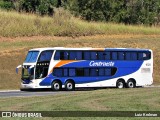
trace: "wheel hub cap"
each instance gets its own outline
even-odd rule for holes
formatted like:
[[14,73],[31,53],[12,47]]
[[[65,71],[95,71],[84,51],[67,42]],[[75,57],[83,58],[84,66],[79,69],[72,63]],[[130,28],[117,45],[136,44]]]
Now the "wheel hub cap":
[[123,88],[123,83],[121,82],[118,83],[118,88]]
[[131,82],[129,82],[129,87],[133,87],[133,83]]
[[68,83],[67,86],[68,89],[72,89],[72,84],[70,83]]
[[54,83],[54,87],[57,91],[58,90],[60,86],[59,85],[57,82],[55,85]]

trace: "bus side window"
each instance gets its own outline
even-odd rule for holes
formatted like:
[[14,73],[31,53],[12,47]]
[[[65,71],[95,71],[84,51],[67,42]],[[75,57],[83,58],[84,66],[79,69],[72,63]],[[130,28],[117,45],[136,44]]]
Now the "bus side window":
[[83,56],[84,60],[90,60],[90,52],[86,51],[85,50],[83,55],[85,56]]
[[103,68],[99,68],[99,76],[104,76],[105,74],[105,69]]
[[98,60],[104,60],[105,59],[104,56],[104,52],[98,52]]
[[138,60],[143,60],[143,53],[141,52],[139,53],[138,54]]
[[112,52],[112,60],[117,60],[117,52]]
[[60,51],[56,51],[54,58],[54,60],[60,60]]
[[64,52],[62,50],[60,53],[60,60],[64,60]]
[[64,51],[64,60],[68,60],[69,53],[67,52],[69,51]]
[[98,76],[98,69],[94,68],[91,68],[90,71],[90,76]]
[[60,51],[60,60],[68,60],[68,52],[66,51]]
[[125,56],[124,52],[118,52],[118,60],[124,60],[124,56]]
[[80,51],[76,51],[76,59],[78,60],[82,60],[82,52]]
[[89,76],[89,68],[84,68],[84,76]]
[[97,52],[91,52],[91,60],[97,60]]
[[117,68],[111,68],[111,76],[115,75],[115,74],[117,70]]
[[65,68],[63,70],[63,76],[67,77],[68,75],[68,70],[69,69]]
[[70,51],[69,54],[69,60],[76,60],[76,52],[74,51]]
[[107,76],[111,76],[111,68],[105,68],[105,75]]
[[69,70],[69,76],[75,76],[76,74],[75,73],[75,69],[71,68]]
[[130,52],[126,52],[125,60],[126,59],[127,60],[131,60],[131,53]]
[[61,68],[55,68],[53,72],[53,75],[59,77],[63,76],[63,72]]
[[76,76],[84,76],[84,69],[82,68],[77,68],[76,71]]
[[144,52],[143,55],[143,60],[148,60],[152,57],[151,56],[150,52]]
[[131,60],[137,60],[137,53],[136,52],[132,52],[131,55]]
[[110,60],[111,58],[110,52],[105,52],[103,53],[105,60]]

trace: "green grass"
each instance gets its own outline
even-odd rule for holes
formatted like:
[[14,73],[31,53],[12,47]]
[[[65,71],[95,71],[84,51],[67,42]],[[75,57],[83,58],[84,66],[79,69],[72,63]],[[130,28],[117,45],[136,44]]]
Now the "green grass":
[[[0,111],[52,111],[137,111],[159,111],[160,109],[160,88],[137,88],[133,89],[107,89],[88,91],[84,91],[70,92],[57,95],[44,96],[38,97],[39,96],[33,97],[26,97],[0,98]],[[100,119],[102,118],[98,118],[96,119]],[[112,119],[116,119],[118,118],[114,118]],[[136,118],[131,118],[134,119]]]
[[14,12],[8,12],[1,10],[0,11],[0,25],[1,23],[0,30],[0,36],[10,37],[25,36],[50,35],[53,36],[82,36],[100,34],[144,34],[148,35],[153,34],[160,34],[160,29],[155,27],[134,26],[121,24],[108,23],[98,22],[88,22],[74,17],[67,11],[62,10],[64,9],[57,9],[54,16],[52,17],[48,17],[46,16],[42,17],[31,14],[20,13]]

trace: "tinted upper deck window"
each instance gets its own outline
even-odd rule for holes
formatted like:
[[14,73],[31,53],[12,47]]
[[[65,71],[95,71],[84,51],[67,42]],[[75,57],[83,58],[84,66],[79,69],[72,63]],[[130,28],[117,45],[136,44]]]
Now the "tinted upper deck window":
[[118,60],[124,60],[125,56],[124,52],[118,52]]
[[76,54],[76,59],[78,60],[82,60],[82,51],[77,51]]
[[151,52],[147,51],[149,52],[139,52],[138,55],[138,60],[149,60],[151,57]]
[[98,59],[100,60],[104,60],[105,59],[104,52],[99,52],[97,53],[98,55]]
[[112,60],[117,60],[117,52],[112,52]]
[[54,60],[68,60],[69,55],[68,52],[69,51],[56,51],[54,58]]
[[98,58],[97,53],[97,52],[91,52],[91,60],[97,60],[97,56]]
[[132,60],[137,60],[137,52],[131,52],[131,57],[130,55],[131,59]]
[[128,60],[137,60],[137,52],[126,52],[125,59]]
[[90,54],[90,52],[88,51],[84,51],[83,55],[83,59],[86,60],[90,60],[91,59]]
[[69,54],[69,60],[76,60],[77,56],[76,57],[76,52],[74,51],[70,51]]

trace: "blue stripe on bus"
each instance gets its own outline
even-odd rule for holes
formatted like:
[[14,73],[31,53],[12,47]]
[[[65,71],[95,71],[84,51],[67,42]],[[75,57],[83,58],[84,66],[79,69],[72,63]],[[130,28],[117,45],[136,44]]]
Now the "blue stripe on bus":
[[[107,76],[109,77],[105,76],[89,77],[60,77],[53,76],[52,74],[49,75],[45,78],[43,80],[40,84],[41,86],[52,85],[50,84],[54,81],[52,80],[58,79],[62,81],[62,84],[65,84],[65,81],[68,79],[72,79],[74,80],[76,84],[88,83],[101,81],[105,80],[114,79],[112,78],[122,77],[133,73],[137,71],[141,66],[143,62],[144,61],[119,61],[113,62],[114,64],[115,65],[111,64],[114,66],[89,66],[89,65],[91,61],[78,61],[80,62],[75,62],[71,63],[61,66],[62,67],[73,67],[77,68],[80,67],[78,68],[85,67],[93,68],[96,67],[94,68],[101,67],[115,67],[117,68],[117,72],[112,76]],[[92,60],[95,62],[104,62],[109,63],[107,62],[111,62],[113,61],[108,61],[104,60],[106,61]]]
[[[95,67],[118,67],[116,68],[123,67],[127,68],[130,67],[137,67],[139,68],[142,64],[144,62],[139,60],[135,61],[129,61],[125,60],[125,61],[116,60],[116,63],[115,61],[107,60],[92,60],[90,61],[81,61],[69,63],[62,66],[60,67],[74,67],[72,68],[77,67],[77,68],[80,67],[92,67],[90,68]],[[102,64],[98,66],[93,66],[93,63],[99,63],[101,62]],[[105,65],[107,66],[103,65],[103,63],[107,63],[109,64],[107,64]],[[113,63],[115,64],[112,64]]]

